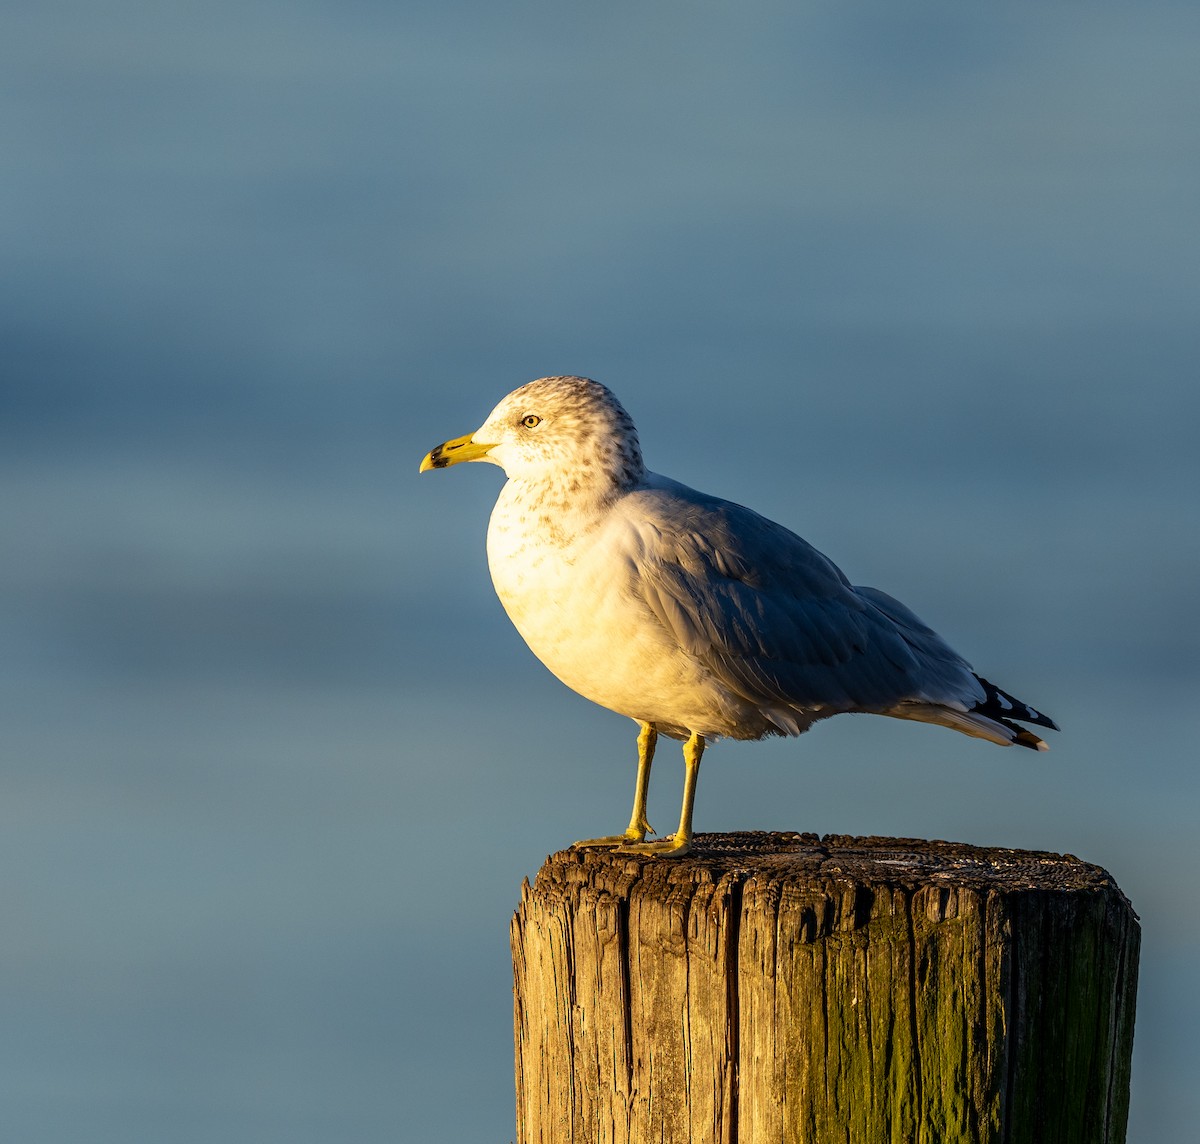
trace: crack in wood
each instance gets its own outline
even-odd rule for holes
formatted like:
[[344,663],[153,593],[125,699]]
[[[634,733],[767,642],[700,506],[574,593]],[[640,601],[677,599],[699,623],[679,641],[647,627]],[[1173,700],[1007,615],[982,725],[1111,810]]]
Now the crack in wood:
[[728,915],[726,945],[726,1015],[726,1088],[728,1106],[726,1111],[723,1144],[739,1144],[739,1072],[740,1050],[740,941],[743,899],[742,882],[733,879],[729,887]]

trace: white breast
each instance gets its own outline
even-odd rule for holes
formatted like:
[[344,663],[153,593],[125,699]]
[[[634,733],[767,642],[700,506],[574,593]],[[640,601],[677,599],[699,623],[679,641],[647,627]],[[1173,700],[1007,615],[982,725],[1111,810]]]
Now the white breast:
[[613,614],[621,589],[619,570],[599,557],[596,521],[552,512],[528,495],[519,482],[511,481],[505,487],[492,514],[488,532],[488,559],[494,587],[509,617],[536,656],[567,685],[606,707],[620,701],[622,688],[611,687],[611,674],[594,670],[595,666],[611,659],[614,626],[623,620]]
[[658,724],[664,732],[699,730],[709,735],[731,734],[728,723],[730,696],[673,640],[643,602],[637,589],[635,563],[624,555],[637,547],[631,524],[617,511],[597,514],[552,512],[519,482],[510,480],[502,491],[490,520],[487,546],[489,566],[495,589],[510,619],[539,660],[566,685],[596,703],[629,717]]

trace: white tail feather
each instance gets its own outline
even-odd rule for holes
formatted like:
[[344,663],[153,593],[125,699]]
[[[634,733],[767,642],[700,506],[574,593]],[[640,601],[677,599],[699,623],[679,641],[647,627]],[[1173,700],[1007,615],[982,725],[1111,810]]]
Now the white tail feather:
[[982,738],[999,745],[1012,745],[1020,739],[1022,745],[1033,746],[1040,750],[1049,750],[1048,746],[1041,739],[1024,729],[1015,729],[976,712],[960,711],[939,705],[910,703],[901,705],[880,713],[891,717],[931,723],[951,728],[973,737]]

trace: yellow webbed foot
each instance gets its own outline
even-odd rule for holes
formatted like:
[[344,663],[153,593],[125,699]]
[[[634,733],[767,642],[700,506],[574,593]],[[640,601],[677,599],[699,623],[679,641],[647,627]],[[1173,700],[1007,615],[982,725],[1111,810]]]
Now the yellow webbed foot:
[[653,829],[646,823],[640,831],[632,826],[622,834],[577,841],[572,844],[572,848],[603,847],[619,847],[632,844],[643,844],[647,832],[653,833]]
[[669,857],[681,857],[691,852],[691,839],[689,835],[677,839],[677,835],[671,835],[659,840],[649,842],[643,841],[634,841],[618,846],[614,852],[619,854],[642,855],[653,855]]

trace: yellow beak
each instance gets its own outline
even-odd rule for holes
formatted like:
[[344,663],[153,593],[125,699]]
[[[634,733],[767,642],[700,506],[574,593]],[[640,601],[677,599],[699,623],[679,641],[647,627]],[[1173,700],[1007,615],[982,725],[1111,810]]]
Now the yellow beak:
[[479,460],[487,454],[494,445],[476,442],[470,433],[461,437],[449,440],[437,446],[426,455],[421,462],[419,472],[423,473],[431,469],[440,469],[456,463]]

